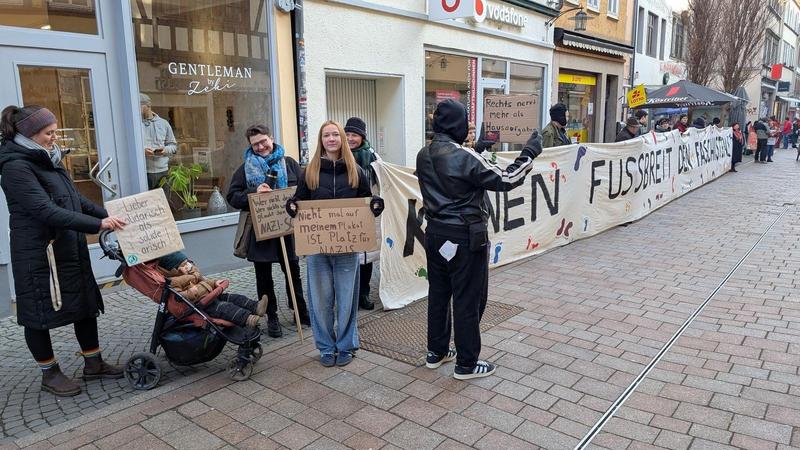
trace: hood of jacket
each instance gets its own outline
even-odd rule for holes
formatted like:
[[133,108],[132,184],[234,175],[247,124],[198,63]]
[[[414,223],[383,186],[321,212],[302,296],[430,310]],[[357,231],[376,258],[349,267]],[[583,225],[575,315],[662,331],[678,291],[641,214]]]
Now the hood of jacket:
[[435,133],[445,134],[451,138],[459,145],[464,142],[468,134],[468,119],[466,107],[461,103],[451,99],[447,99],[437,105],[433,119],[433,129]]
[[11,140],[3,140],[0,146],[0,171],[1,173],[6,163],[18,160],[24,160],[48,167],[52,167],[52,165],[49,154],[44,150],[34,149],[29,149],[21,146]]

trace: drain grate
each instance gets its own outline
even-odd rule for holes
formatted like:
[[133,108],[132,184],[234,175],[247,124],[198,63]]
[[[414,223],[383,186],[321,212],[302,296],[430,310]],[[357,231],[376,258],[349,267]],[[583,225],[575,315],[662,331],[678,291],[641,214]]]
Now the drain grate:
[[[390,358],[416,366],[424,366],[427,342],[426,336],[427,328],[427,300],[422,300],[397,310],[378,312],[369,315],[359,320],[360,348],[377,353]],[[484,332],[524,311],[521,307],[493,302],[488,302],[481,323],[481,331]]]

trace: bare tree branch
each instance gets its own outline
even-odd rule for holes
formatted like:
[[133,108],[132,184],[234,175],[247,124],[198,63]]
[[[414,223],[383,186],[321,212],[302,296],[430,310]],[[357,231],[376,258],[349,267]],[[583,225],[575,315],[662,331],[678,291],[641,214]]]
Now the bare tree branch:
[[731,93],[759,74],[761,65],[760,60],[762,55],[766,28],[770,14],[768,0],[749,0],[745,1],[730,1],[723,5],[721,13],[722,21],[725,25],[723,44],[719,46],[720,78],[724,91]]
[[[722,13],[725,7],[726,0],[690,0],[688,7],[689,14],[687,24],[687,56],[686,60],[687,70],[687,77],[690,81],[702,85],[707,85],[712,81],[719,57],[719,43],[723,35],[723,30],[727,30],[727,26],[723,26]],[[748,2],[728,1],[727,3],[740,5]],[[757,4],[762,0],[756,0]]]

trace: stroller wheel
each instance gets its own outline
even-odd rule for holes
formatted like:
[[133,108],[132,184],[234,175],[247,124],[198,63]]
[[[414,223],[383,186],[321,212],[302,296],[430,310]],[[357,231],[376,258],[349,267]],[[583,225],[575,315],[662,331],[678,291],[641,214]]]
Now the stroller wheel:
[[126,379],[133,388],[139,390],[147,390],[151,389],[157,385],[161,377],[162,373],[161,369],[154,355],[143,352],[134,354],[126,363],[124,374]]
[[231,379],[235,381],[243,381],[249,379],[253,372],[253,362],[237,358],[233,358],[230,362],[227,370]]
[[262,344],[258,343],[252,348],[251,353],[251,358],[253,363],[254,363],[260,360],[260,359],[263,355],[263,349]]

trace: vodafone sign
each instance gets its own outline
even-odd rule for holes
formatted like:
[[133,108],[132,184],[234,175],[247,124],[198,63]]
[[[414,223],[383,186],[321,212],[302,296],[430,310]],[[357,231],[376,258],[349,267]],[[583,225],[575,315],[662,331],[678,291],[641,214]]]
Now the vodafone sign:
[[475,8],[476,1],[483,1],[481,0],[429,0],[429,20],[439,20],[461,18],[473,17]]

